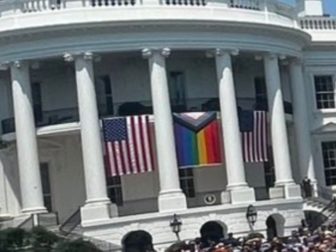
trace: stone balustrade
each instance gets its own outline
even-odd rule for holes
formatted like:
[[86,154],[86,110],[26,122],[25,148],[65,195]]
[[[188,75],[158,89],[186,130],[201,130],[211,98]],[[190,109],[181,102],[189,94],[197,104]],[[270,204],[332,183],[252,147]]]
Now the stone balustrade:
[[271,12],[288,17],[289,16],[294,18],[296,15],[295,7],[290,5],[285,4],[275,0],[219,0],[4,0],[0,2],[0,17],[42,12],[53,12],[77,8],[106,8],[127,7],[143,5],[153,5],[176,6],[191,6],[200,7],[214,4],[219,7],[227,8],[242,9],[249,11],[256,11]]
[[326,17],[305,17],[300,20],[300,25],[302,29],[309,30],[336,30],[336,18]]

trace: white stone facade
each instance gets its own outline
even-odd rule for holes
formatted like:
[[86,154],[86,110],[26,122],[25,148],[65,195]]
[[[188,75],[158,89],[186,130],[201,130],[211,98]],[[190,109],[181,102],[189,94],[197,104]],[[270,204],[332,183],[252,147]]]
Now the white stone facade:
[[[200,227],[208,221],[219,221],[227,231],[241,235],[249,232],[245,214],[247,205],[254,204],[259,212],[255,230],[266,232],[266,220],[270,215],[278,216],[279,234],[284,235],[300,224],[303,214],[303,203],[299,185],[306,176],[313,182],[316,196],[321,191],[336,189],[326,172],[322,143],[336,141],[336,107],[318,108],[315,76],[331,76],[335,95],[336,73],[336,18],[323,16],[322,0],[299,0],[294,7],[275,1],[212,0],[164,1],[151,0],[135,1],[62,0],[28,1],[18,0],[18,4],[5,0],[0,3],[0,118],[2,122],[0,152],[0,219],[18,218],[22,215],[46,212],[46,196],[50,202],[51,211],[57,213],[61,223],[80,207],[84,234],[93,237],[111,242],[116,250],[121,248],[122,239],[131,231],[144,230],[150,233],[157,249],[162,249],[174,241],[175,237],[168,226],[173,214],[178,214],[183,222],[181,238],[186,239],[198,236]],[[109,200],[106,188],[100,121],[106,115],[117,117],[119,106],[127,102],[139,102],[153,109],[155,127],[158,167],[154,172],[121,177],[121,191],[123,204],[118,206]],[[218,117],[227,119],[221,121],[225,163],[221,166],[193,169],[194,197],[186,197],[180,186],[174,143],[169,91],[170,73],[182,73],[184,82],[186,111],[201,110],[204,103],[215,98],[219,101]],[[274,187],[269,185],[264,163],[247,164],[243,162],[236,107],[253,110],[257,98],[256,81],[264,78],[269,111],[270,141],[274,163]],[[39,167],[43,163],[48,169],[49,186],[46,191],[41,180],[46,176]],[[215,195],[214,205],[209,206],[204,203],[204,195]],[[292,112],[287,109],[291,103]]]

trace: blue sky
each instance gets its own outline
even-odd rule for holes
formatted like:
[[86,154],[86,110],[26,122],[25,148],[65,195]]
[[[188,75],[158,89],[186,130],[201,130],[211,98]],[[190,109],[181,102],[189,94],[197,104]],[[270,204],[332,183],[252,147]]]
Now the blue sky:
[[[336,0],[323,0],[324,4],[324,10],[325,14],[330,14],[336,16]],[[295,2],[295,0],[282,0],[280,1],[291,3]]]
[[336,16],[336,0],[326,0],[324,1],[325,3],[325,13],[331,14],[335,16]]

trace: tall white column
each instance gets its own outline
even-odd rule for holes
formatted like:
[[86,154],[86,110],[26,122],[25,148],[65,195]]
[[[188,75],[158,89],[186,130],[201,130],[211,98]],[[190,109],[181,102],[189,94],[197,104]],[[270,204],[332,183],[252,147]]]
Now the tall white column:
[[155,130],[158,164],[159,167],[160,191],[158,200],[159,212],[170,212],[178,210],[182,210],[187,208],[185,195],[182,192],[180,187],[176,153],[175,148],[174,132],[173,127],[172,115],[170,103],[165,61],[165,57],[169,56],[170,52],[171,51],[167,48],[160,50],[143,49],[143,56],[148,59],[151,84],[152,102],[155,121]]
[[310,131],[305,92],[302,64],[300,60],[293,60],[290,64],[290,73],[292,93],[293,106],[294,126],[297,147],[298,153],[298,158],[301,176],[301,179],[304,179],[304,177],[308,177],[311,181],[313,185],[316,185],[316,177],[314,167],[312,151],[312,147]]
[[38,150],[34,117],[29,70],[29,63],[25,61],[19,61],[12,64],[10,67],[12,82],[13,104],[15,117],[16,137],[19,171],[20,181],[22,212],[25,213],[31,213],[44,212],[47,210],[44,206],[40,170],[39,163]]
[[299,197],[300,193],[300,189],[295,184],[292,175],[290,156],[287,133],[285,113],[283,103],[283,97],[281,87],[280,73],[278,60],[278,56],[271,54],[266,54],[264,57],[265,79],[266,79],[268,102],[270,121],[269,120],[271,134],[273,154],[276,180],[275,184],[276,188],[270,190],[270,194],[271,198],[282,197],[290,198],[295,197]]
[[111,204],[107,196],[105,173],[102,146],[98,113],[97,104],[94,81],[93,58],[92,53],[85,53],[75,57],[75,65],[77,89],[78,102],[80,121],[81,140],[86,192],[86,199],[85,206],[81,208],[82,223],[104,219],[117,215],[117,210],[116,206]]
[[222,193],[222,203],[228,203],[226,202],[236,203],[251,202],[255,201],[254,190],[247,186],[242,153],[241,138],[239,127],[235,89],[232,68],[231,56],[230,51],[216,49],[216,65],[219,88],[219,93],[221,121],[222,125],[225,156],[228,183],[227,188],[228,191]]

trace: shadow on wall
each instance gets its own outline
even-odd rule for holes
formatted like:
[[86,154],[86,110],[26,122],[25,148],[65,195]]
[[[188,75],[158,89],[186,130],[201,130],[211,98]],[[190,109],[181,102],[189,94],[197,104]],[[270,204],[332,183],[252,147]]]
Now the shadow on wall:
[[147,252],[154,251],[152,240],[152,236],[147,232],[142,230],[136,230],[138,231],[133,231],[126,234],[122,240],[122,242],[123,252]]
[[227,225],[220,221],[209,221],[202,225],[201,230],[200,228],[201,240],[202,244],[207,245],[205,246],[210,247],[211,245],[219,243],[224,237],[225,239],[228,230]]
[[267,238],[268,240],[272,240],[275,237],[283,237],[284,235],[284,228],[285,220],[283,216],[279,214],[272,214],[266,219],[267,233]]

